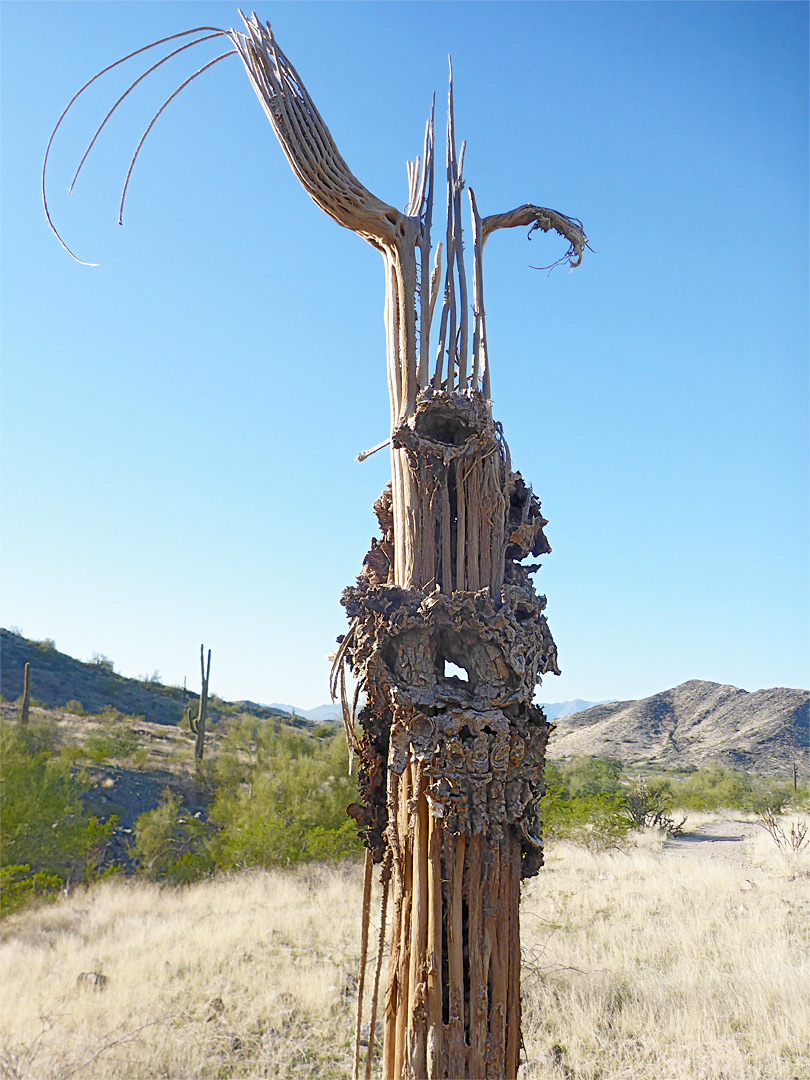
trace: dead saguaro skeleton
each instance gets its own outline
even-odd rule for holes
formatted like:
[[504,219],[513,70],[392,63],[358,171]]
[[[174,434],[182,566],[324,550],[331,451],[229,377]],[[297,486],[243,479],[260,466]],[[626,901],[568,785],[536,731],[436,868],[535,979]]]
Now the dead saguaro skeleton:
[[[372,865],[382,865],[383,905],[365,1075],[370,1078],[387,906],[391,908],[389,962],[383,1009],[383,1079],[515,1078],[520,1052],[519,882],[543,865],[538,804],[544,791],[543,764],[550,725],[532,697],[542,674],[557,671],[556,650],[530,576],[539,567],[522,561],[549,551],[539,502],[512,464],[502,430],[492,417],[483,282],[483,247],[494,230],[516,226],[559,233],[570,245],[562,260],[577,267],[587,242],[580,221],[529,203],[507,213],[481,217],[471,188],[472,282],[468,289],[461,226],[464,148],[456,150],[451,72],[446,145],[446,227],[443,239],[432,251],[435,146],[433,109],[427,124],[423,152],[408,167],[409,202],[403,212],[377,198],[350,172],[295,68],[280,49],[271,29],[253,15],[241,31],[205,27],[189,32],[204,35],[168,54],[221,34],[234,46],[190,77],[235,52],[239,56],[293,170],[308,194],[331,218],[365,238],[384,258],[388,388],[391,408],[390,438],[359,458],[390,444],[392,481],[375,505],[381,536],[373,540],[357,581],[342,597],[351,628],[341,640],[332,672],[332,694],[341,698],[351,752],[357,756],[362,803],[350,807],[366,846],[360,1013],[364,991]],[[439,294],[442,298],[435,351],[431,354],[431,325]],[[356,681],[353,696],[347,692],[347,672]],[[354,1072],[360,1076],[359,1029]]]

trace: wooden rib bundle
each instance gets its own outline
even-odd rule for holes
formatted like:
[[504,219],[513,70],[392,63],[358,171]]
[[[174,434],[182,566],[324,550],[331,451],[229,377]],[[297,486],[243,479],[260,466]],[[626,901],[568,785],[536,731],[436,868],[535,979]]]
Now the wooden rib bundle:
[[[385,1000],[383,1078],[515,1077],[520,1043],[519,882],[542,865],[538,803],[544,791],[543,762],[550,725],[531,699],[540,674],[557,670],[555,648],[543,614],[545,600],[534,592],[523,557],[548,551],[539,502],[509,465],[506,447],[490,417],[489,404],[479,393],[423,394],[413,421],[396,429],[393,441],[404,449],[420,496],[418,585],[405,588],[395,583],[392,567],[394,539],[390,490],[375,504],[383,537],[374,541],[356,585],[346,590],[342,599],[353,626],[340,651],[367,696],[359,715],[358,776],[363,803],[350,807],[374,860],[391,862],[393,901],[388,983]],[[467,681],[450,673],[463,668]]]

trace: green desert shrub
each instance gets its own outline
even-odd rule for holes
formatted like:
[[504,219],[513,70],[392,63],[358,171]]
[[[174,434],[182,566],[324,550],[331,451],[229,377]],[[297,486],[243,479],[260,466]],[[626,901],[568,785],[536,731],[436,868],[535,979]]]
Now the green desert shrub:
[[795,798],[791,780],[762,776],[713,764],[709,766],[699,768],[687,776],[669,780],[674,802],[681,808],[705,811],[714,811],[722,809],[734,809],[760,814],[770,811],[774,813],[781,813]]
[[546,764],[546,793],[541,801],[540,812],[545,837],[550,840],[564,840],[594,850],[603,850],[620,846],[633,826],[626,812],[626,802],[621,782],[622,764],[612,759],[578,757],[569,762],[560,763],[550,762]]
[[275,719],[260,719],[245,713],[227,722],[217,754],[202,764],[198,783],[212,794],[208,819],[204,822],[185,811],[178,796],[166,791],[160,805],[136,819],[134,853],[144,874],[181,883],[214,871],[256,866],[267,867],[282,866],[304,861],[340,859],[361,850],[354,821],[346,817],[346,806],[358,798],[355,779],[348,776],[345,742],[342,736],[313,738],[292,729]]
[[103,730],[89,736],[84,745],[84,753],[92,762],[99,763],[112,759],[126,759],[136,752],[138,748],[138,739],[137,735],[128,724],[107,724]]
[[341,858],[359,849],[355,823],[346,817],[346,806],[358,798],[356,781],[348,775],[346,750],[343,736],[313,739],[272,719],[260,721],[246,715],[229,725],[212,769],[216,793],[211,809],[211,818],[220,828],[213,843],[216,862],[223,867],[286,865],[308,859]]
[[616,794],[622,791],[623,764],[619,760],[605,757],[591,756],[577,756],[559,766],[568,793],[571,798],[576,798],[608,794]]
[[192,881],[211,871],[214,865],[210,852],[209,831],[201,820],[183,809],[178,795],[166,790],[158,807],[140,815],[135,822],[135,839],[132,851],[141,871],[153,879],[167,879],[180,883]]
[[35,896],[54,891],[67,883],[90,880],[95,874],[96,859],[100,848],[114,828],[115,821],[102,825],[85,810],[81,796],[87,785],[73,775],[66,760],[42,743],[48,741],[30,730],[4,725],[0,734],[0,797],[3,811],[0,835],[0,864],[3,874],[0,902],[3,914],[13,910]]

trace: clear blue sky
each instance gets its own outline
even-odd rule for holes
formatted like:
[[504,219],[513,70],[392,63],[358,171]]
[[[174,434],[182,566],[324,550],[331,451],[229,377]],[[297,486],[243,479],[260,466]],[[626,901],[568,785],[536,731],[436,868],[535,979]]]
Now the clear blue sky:
[[[485,269],[495,416],[503,422],[514,460],[542,500],[553,550],[538,575],[564,675],[546,677],[540,700],[633,698],[697,677],[755,688],[808,685],[808,5],[801,3],[271,3],[258,8],[299,70],[352,170],[378,196],[401,206],[406,200],[405,160],[419,152],[431,93],[445,101],[448,51],[453,53],[459,137],[469,140],[465,171],[485,215],[532,201],[582,218],[595,250],[574,273],[532,271],[563,253],[563,241],[501,232],[488,244]],[[238,8],[227,3],[8,3],[2,3],[3,269],[3,622],[82,658],[104,652],[122,672],[197,685],[199,642],[213,648],[212,687],[223,696],[312,706],[328,700],[326,655],[346,625],[338,597],[357,572],[375,526],[371,504],[389,477],[385,452],[357,465],[355,455],[388,435],[381,261],[376,251],[320,213],[295,180],[236,57],[215,66],[172,103],[153,131],[135,168],[122,229],[116,223],[121,186],[137,140],[165,96],[218,50],[216,41],[185,52],[139,86],[104,131],[70,200],[65,192],[84,147],[115,97],[148,65],[144,56],[94,84],[56,137],[49,180],[51,211],[67,242],[101,269],[77,266],[45,227],[38,178],[48,134],[71,95],[98,69],[150,40],[197,25],[235,26]]]

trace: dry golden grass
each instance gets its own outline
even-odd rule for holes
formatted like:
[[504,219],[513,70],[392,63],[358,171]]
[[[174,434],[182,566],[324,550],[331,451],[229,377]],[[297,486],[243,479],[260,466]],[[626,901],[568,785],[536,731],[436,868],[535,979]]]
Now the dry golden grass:
[[[359,952],[360,866],[352,863],[338,868],[310,867],[288,872],[252,872],[180,889],[163,889],[138,881],[109,881],[52,906],[17,914],[1,926],[0,1075],[17,1080],[185,1080],[223,1077],[327,1078],[351,1075],[354,986]],[[525,1080],[809,1080],[808,1005],[810,974],[808,860],[781,857],[765,832],[749,843],[744,868],[721,859],[674,858],[658,850],[655,836],[624,852],[594,855],[562,844],[550,853],[546,870],[525,887],[523,902]],[[102,992],[76,986],[79,973],[97,970],[109,979]]]
[[[337,870],[320,867],[289,872],[252,872],[180,889],[160,888],[140,882],[109,881],[53,906],[11,917],[4,926],[2,966],[5,977],[0,999],[3,1076],[44,1080],[48,1078],[173,1078],[251,1076],[345,1077],[350,1053],[352,995],[358,959],[359,871],[354,864]],[[96,970],[109,979],[103,992],[78,987],[78,974]]]
[[524,956],[524,1036],[528,1060],[521,1075],[528,1080],[805,1080],[810,1074],[810,955],[807,859],[781,857],[765,832],[748,844],[746,866],[706,857],[675,858],[642,849],[596,856],[566,846],[551,853],[545,873],[526,887],[522,908]]

